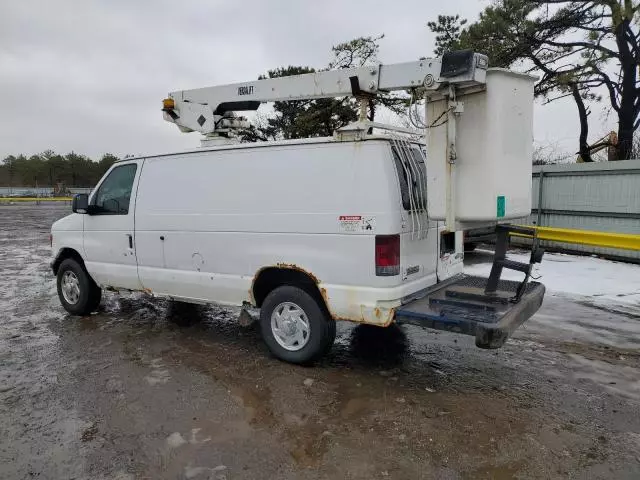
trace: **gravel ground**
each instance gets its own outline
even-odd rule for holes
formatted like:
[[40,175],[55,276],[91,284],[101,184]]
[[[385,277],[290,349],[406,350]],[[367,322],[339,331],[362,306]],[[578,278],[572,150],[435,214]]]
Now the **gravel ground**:
[[[239,327],[234,310],[181,305],[136,294],[105,294],[100,312],[84,319],[69,317],[59,305],[49,264],[48,231],[52,222],[67,213],[69,206],[0,206],[0,478],[167,479],[466,478],[640,478],[640,317],[599,308],[579,300],[548,295],[542,308],[500,351],[477,350],[472,338],[411,327],[380,329],[339,323],[336,345],[325,360],[311,369],[278,362],[268,354],[255,327]],[[472,263],[488,261],[480,253],[467,258]]]

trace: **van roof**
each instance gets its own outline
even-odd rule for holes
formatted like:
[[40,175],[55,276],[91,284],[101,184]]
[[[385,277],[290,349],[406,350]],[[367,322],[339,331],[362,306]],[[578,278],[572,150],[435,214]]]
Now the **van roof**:
[[[201,147],[190,149],[171,152],[150,154],[146,155],[137,155],[132,157],[119,159],[118,162],[127,161],[145,158],[158,157],[194,153],[213,151],[236,150],[254,148],[266,148],[270,147],[314,144],[337,143],[352,143],[364,141],[389,141],[393,139],[390,135],[380,134],[367,135],[363,140],[342,140],[332,137],[320,137],[284,140],[255,142],[213,146],[209,147]],[[411,143],[420,143],[419,141],[407,139]]]

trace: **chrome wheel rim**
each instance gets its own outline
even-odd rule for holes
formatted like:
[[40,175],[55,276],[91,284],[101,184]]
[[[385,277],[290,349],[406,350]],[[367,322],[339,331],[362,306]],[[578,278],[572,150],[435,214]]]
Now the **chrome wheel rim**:
[[70,304],[75,304],[78,302],[80,295],[80,289],[79,280],[77,276],[73,271],[68,270],[63,273],[61,284],[61,288],[63,296],[66,302]]
[[271,316],[271,327],[273,335],[277,343],[283,348],[289,351],[296,351],[300,350],[308,343],[310,336],[310,325],[308,317],[302,308],[296,304],[291,302],[283,302],[274,309]]

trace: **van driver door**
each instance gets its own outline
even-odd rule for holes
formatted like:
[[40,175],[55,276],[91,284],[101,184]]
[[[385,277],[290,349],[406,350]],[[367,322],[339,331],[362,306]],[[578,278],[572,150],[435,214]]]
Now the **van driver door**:
[[89,211],[84,220],[84,248],[86,268],[97,283],[104,286],[136,290],[143,288],[138,277],[135,245],[134,216],[138,181],[144,160],[133,160],[114,164],[91,194],[89,201]]

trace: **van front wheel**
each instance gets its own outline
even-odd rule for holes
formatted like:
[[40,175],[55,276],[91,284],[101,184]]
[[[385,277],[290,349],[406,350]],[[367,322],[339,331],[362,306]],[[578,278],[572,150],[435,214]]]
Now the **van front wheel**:
[[269,349],[277,358],[291,363],[302,364],[312,362],[327,352],[335,338],[335,330],[334,321],[328,317],[325,311],[311,295],[299,288],[292,286],[282,286],[273,290],[264,301],[261,308],[260,319],[262,335]]
[[86,315],[98,308],[101,298],[101,290],[96,284],[86,271],[83,266],[73,259],[69,258],[63,261],[58,268],[57,277],[57,289],[59,298],[62,305],[66,311],[73,315]]

